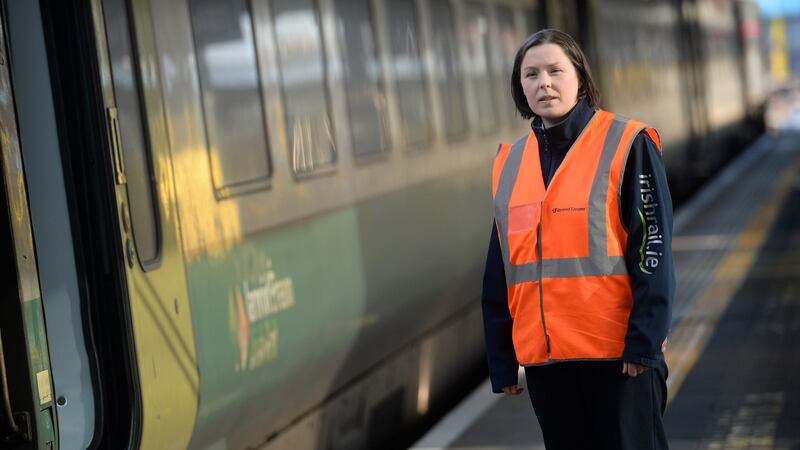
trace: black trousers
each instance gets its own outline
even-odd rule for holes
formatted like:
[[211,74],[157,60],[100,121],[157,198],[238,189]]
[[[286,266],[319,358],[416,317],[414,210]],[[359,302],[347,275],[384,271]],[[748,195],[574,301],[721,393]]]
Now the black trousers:
[[666,365],[655,369],[650,369],[635,377],[622,374],[622,361],[582,361],[558,363],[525,368],[528,387],[533,407],[543,432],[546,450],[667,450],[668,446],[663,427],[662,420],[667,398],[666,382],[667,370]]

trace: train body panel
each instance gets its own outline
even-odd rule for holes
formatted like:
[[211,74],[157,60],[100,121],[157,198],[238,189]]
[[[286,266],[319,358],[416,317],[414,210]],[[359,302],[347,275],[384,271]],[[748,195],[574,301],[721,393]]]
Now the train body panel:
[[696,19],[703,37],[701,51],[704,56],[704,82],[700,91],[706,94],[705,103],[708,108],[708,118],[709,130],[717,130],[737,125],[745,114],[744,86],[738,61],[739,57],[739,29],[735,20],[734,7],[733,2],[720,2],[712,0],[697,1],[695,8]]
[[[673,1],[648,2],[628,1],[611,2],[596,5],[595,26],[597,37],[597,55],[603,102],[609,110],[647,123],[657,128],[664,148],[664,160],[673,172],[683,171],[687,168],[682,166],[692,137],[691,118],[688,112],[694,99],[686,93],[687,85],[682,72],[683,66],[687,63],[681,49],[680,12]],[[669,92],[675,95],[654,95],[655,92]]]
[[[225,436],[238,436],[242,444],[252,444],[286,426],[289,419],[300,414],[433,326],[475,297],[464,295],[475,290],[480,274],[482,246],[463,246],[464,241],[486,240],[485,211],[489,211],[488,171],[498,135],[447,144],[446,138],[422,148],[395,133],[395,149],[364,161],[348,148],[348,128],[358,125],[346,120],[344,98],[331,95],[323,110],[341,112],[330,126],[340,137],[335,168],[323,167],[320,174],[297,174],[297,161],[308,161],[301,146],[290,145],[288,155],[273,151],[268,189],[254,190],[240,196],[234,189],[221,194],[213,181],[220,157],[211,136],[200,131],[223,119],[218,109],[209,115],[209,92],[203,92],[192,19],[186,12],[193,4],[169,3],[151,4],[161,62],[165,100],[186,258],[198,350],[201,385],[199,414],[192,446],[210,446]],[[300,135],[314,135],[301,118],[290,118],[292,94],[281,91],[279,70],[261,73],[262,103],[270,148],[283,149]],[[277,38],[269,33],[275,11],[253,5],[252,16],[256,57],[242,62],[272,67],[280,66]],[[289,288],[291,300],[262,297],[272,276]],[[325,81],[337,87],[328,92],[347,91],[345,74],[332,63]],[[320,2],[320,30],[306,34],[316,38],[327,34],[326,2]],[[446,281],[434,275],[437,268],[454,257],[465,262],[451,266]],[[446,199],[457,199],[459,204],[449,206],[447,218],[436,211]],[[514,132],[505,131],[507,141],[526,131],[522,121]],[[386,96],[397,95],[403,84],[385,88]],[[252,317],[258,308],[278,308],[267,315]],[[431,273],[429,284],[418,279],[419,271]],[[274,404],[288,405],[280,411],[262,406]],[[222,340],[215,333],[233,326]],[[297,393],[291,387],[295,385],[312,386]],[[241,413],[252,419],[238,423]],[[439,298],[434,308],[428,299]],[[413,237],[420,245],[407,245]]]
[[[301,224],[253,238],[228,250],[225,255],[193,260],[187,270],[197,341],[201,384],[199,413],[192,447],[203,448],[226,435],[241,441],[234,448],[250,445],[288,424],[287,420],[311,408],[333,388],[334,377],[365,320],[365,284],[360,260],[356,218],[354,209],[344,209]],[[243,429],[241,417],[257,418],[262,422],[257,430]]]
[[736,4],[737,8],[737,22],[740,29],[742,52],[741,64],[746,94],[746,102],[749,117],[753,120],[763,120],[763,112],[770,81],[767,72],[763,69],[767,62],[763,26],[759,8],[755,0],[738,0]]

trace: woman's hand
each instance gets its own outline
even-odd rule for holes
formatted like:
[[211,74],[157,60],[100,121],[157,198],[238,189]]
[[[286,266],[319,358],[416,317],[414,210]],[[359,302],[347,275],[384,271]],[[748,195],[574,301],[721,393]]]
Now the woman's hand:
[[511,386],[507,386],[502,389],[504,394],[510,396],[514,396],[518,395],[524,391],[525,390],[517,385],[513,385]]
[[622,372],[632,377],[634,377],[648,370],[648,367],[643,366],[635,363],[627,362],[623,361],[623,367]]

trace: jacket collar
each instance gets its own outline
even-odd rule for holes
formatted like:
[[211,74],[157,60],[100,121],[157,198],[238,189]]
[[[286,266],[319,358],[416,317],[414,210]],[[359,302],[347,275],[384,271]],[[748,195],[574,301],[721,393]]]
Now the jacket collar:
[[540,148],[544,144],[547,150],[560,153],[566,153],[591,119],[595,112],[595,109],[589,106],[585,99],[581,99],[573,108],[561,122],[546,129],[541,119],[538,115],[530,124],[540,144]]

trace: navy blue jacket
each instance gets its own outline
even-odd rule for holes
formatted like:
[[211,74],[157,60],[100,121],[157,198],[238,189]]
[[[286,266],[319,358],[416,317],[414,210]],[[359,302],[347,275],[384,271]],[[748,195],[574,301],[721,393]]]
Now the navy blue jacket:
[[[672,234],[672,202],[660,152],[649,136],[642,132],[634,140],[627,160],[622,182],[621,203],[622,222],[628,233],[628,238],[625,258],[633,289],[633,302],[622,360],[652,367],[663,365],[662,343],[667,335],[671,318],[671,306],[675,289],[675,275],[671,248]],[[504,387],[518,384],[518,364],[512,342],[512,320],[508,307],[504,267],[497,232],[493,221],[483,283],[482,303],[489,370],[493,391],[499,393]],[[543,176],[547,187],[572,144],[596,111],[582,99],[561,123],[545,129],[538,118],[531,123],[538,142]],[[658,234],[648,233],[648,229]]]

